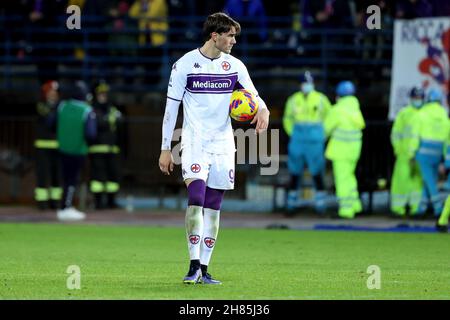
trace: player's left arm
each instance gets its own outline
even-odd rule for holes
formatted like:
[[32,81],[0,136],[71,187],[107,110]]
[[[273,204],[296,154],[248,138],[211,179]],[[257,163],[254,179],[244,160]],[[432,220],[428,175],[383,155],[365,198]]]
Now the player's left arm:
[[259,106],[258,111],[251,123],[252,124],[256,123],[256,128],[255,126],[256,134],[258,134],[263,132],[268,129],[270,112],[267,107],[267,106],[263,100],[259,96],[257,97]]
[[239,76],[238,81],[242,87],[253,92],[258,100],[258,109],[257,113],[251,122],[251,124],[256,124],[255,130],[257,134],[264,132],[268,128],[269,122],[270,111],[265,103],[258,94],[258,93],[251,79],[247,69],[243,63],[239,60]]

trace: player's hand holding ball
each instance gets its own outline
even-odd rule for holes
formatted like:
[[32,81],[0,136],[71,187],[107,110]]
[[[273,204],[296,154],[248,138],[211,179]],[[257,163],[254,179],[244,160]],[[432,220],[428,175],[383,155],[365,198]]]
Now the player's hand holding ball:
[[269,120],[270,113],[268,109],[266,109],[260,108],[251,123],[252,124],[256,123],[256,127],[255,129],[257,134],[264,132],[268,128]]
[[256,123],[256,134],[260,133],[267,129],[269,121],[269,116],[270,112],[265,108],[260,108],[257,99],[254,94],[250,91],[245,89],[238,89],[233,91],[230,103],[229,109],[231,118],[239,122],[247,122],[251,121],[250,124]]

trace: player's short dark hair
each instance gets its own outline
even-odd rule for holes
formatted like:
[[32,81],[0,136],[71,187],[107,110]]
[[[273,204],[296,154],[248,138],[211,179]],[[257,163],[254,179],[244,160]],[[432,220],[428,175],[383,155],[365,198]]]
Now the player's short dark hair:
[[205,41],[209,40],[211,37],[211,33],[215,32],[219,34],[229,32],[233,26],[236,30],[236,33],[239,34],[241,30],[240,24],[236,21],[226,14],[222,12],[218,12],[208,16],[203,26],[203,34]]

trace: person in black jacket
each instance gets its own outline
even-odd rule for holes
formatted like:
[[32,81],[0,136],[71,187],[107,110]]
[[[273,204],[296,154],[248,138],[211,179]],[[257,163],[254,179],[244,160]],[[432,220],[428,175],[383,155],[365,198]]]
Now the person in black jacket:
[[89,149],[91,169],[90,170],[90,190],[94,196],[95,206],[96,209],[112,208],[117,208],[116,199],[116,195],[120,189],[119,180],[119,157],[120,149],[118,145],[118,131],[122,116],[120,112],[115,106],[110,103],[109,98],[110,86],[102,80],[94,89],[93,109],[97,116],[98,134],[96,141],[91,145]]
[[58,143],[56,139],[56,134],[48,124],[48,118],[55,114],[59,100],[59,85],[57,81],[51,80],[44,83],[41,88],[41,101],[38,102],[36,109],[37,113],[36,132],[36,138],[34,144],[36,151],[36,184],[34,197],[37,203],[39,209],[43,210],[49,208],[56,209],[61,198],[62,193],[60,165],[58,151]]

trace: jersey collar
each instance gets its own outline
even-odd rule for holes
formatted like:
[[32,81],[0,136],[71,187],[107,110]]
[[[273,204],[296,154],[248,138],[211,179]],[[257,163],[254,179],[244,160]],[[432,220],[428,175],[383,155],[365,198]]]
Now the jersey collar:
[[222,53],[218,56],[220,57],[214,58],[210,58],[205,55],[201,52],[200,48],[197,48],[199,53],[205,58],[211,61],[213,61],[221,58],[222,57]]

